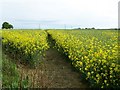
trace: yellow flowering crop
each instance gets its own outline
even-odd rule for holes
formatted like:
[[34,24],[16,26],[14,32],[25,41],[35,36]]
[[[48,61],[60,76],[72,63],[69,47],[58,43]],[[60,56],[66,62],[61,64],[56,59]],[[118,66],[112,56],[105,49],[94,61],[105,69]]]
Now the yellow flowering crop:
[[117,62],[119,62],[118,55],[119,51],[118,50],[118,31],[112,30],[69,30],[49,30],[48,32],[51,36],[56,42],[56,46],[59,51],[62,50],[63,53],[68,56],[68,57],[72,62],[73,66],[75,67],[82,72],[86,79],[90,82],[91,86],[96,87],[103,87],[101,88],[108,87],[120,87],[120,63]]
[[44,31],[28,30],[24,31],[26,30],[3,30],[2,35],[2,43],[4,50],[8,51],[6,52],[10,52],[10,53],[15,55],[16,54],[17,54],[19,58],[25,60],[26,63],[30,62],[30,63],[34,65],[34,63],[40,59],[40,55],[42,55],[44,51],[48,49],[49,47],[47,41],[47,33]]

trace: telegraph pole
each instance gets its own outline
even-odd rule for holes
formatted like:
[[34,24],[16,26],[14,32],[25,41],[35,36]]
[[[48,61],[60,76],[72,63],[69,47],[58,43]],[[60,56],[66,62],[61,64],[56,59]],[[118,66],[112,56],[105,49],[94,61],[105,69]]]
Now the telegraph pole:
[[66,29],[66,24],[64,24],[64,28]]
[[73,28],[71,24],[71,30]]
[[39,29],[41,29],[41,25],[39,23]]

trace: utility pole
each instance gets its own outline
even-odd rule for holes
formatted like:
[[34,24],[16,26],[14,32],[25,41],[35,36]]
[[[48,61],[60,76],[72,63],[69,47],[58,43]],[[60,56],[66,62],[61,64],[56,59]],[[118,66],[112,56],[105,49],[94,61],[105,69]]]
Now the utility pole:
[[71,30],[73,28],[71,24]]
[[64,24],[65,30],[66,28],[66,24]]
[[41,29],[41,25],[39,23],[39,29]]

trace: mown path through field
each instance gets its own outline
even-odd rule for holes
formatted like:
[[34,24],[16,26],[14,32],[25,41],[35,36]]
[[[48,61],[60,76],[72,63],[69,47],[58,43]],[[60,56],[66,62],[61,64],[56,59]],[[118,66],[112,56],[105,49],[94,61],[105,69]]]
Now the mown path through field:
[[49,39],[50,44],[51,48],[45,52],[46,54],[46,55],[43,59],[41,64],[35,69],[31,69],[28,67],[21,64],[18,64],[18,70],[19,70],[21,74],[21,79],[19,80],[22,80],[26,78],[28,78],[29,82],[29,83],[28,87],[35,88],[87,88],[88,85],[84,82],[84,84],[81,77],[81,74],[75,71],[71,65],[70,62],[68,62],[66,57],[58,52],[57,50],[53,48],[53,41],[49,38],[51,37],[48,37]]

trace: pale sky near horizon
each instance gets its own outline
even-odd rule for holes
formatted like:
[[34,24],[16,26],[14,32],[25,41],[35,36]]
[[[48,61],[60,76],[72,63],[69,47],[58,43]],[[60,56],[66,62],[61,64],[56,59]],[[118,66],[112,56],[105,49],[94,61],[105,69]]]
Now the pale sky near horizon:
[[117,28],[118,26],[118,3],[120,0],[0,0],[0,25],[5,21],[7,21],[12,24],[16,28],[58,28],[65,28],[66,25],[66,28],[78,28],[76,27],[84,28],[88,27],[103,28]]

